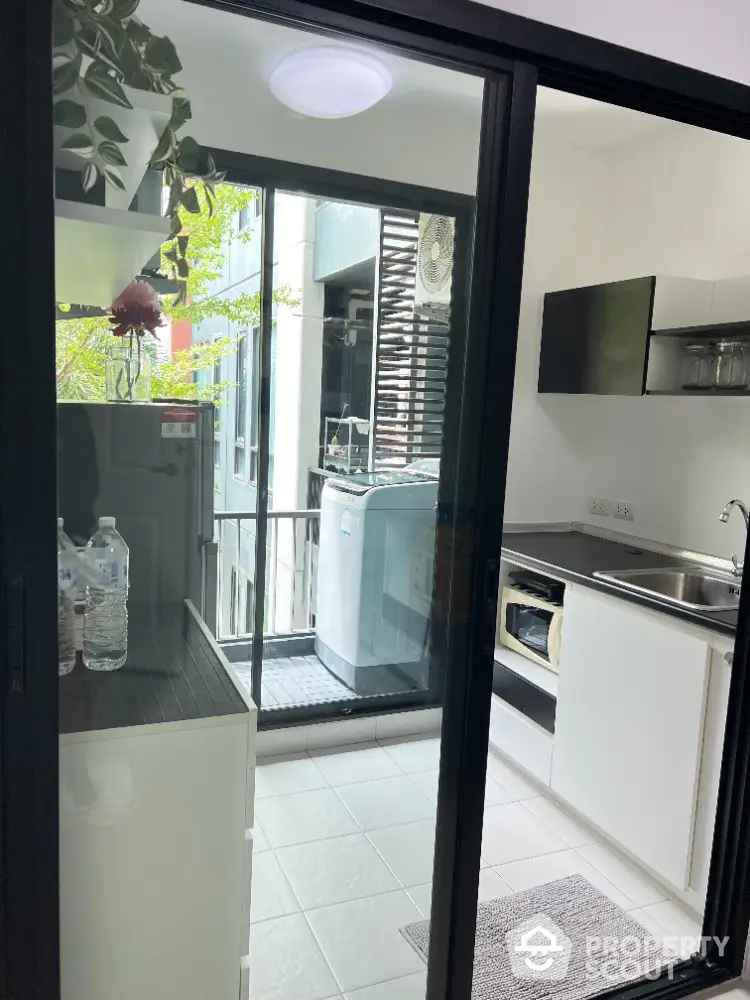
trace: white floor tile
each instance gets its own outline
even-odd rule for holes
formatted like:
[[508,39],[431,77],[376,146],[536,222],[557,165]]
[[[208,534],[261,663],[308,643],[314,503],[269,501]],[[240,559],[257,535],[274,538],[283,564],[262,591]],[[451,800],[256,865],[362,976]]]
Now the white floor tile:
[[438,769],[440,757],[440,738],[435,738],[407,740],[399,739],[385,740],[381,744],[387,752],[404,772],[408,774]]
[[333,790],[328,788],[267,798],[256,802],[256,811],[271,846],[277,848],[359,832],[359,827]]
[[567,843],[571,847],[578,847],[596,843],[600,838],[594,831],[567,814],[555,804],[543,797],[524,800],[523,805],[534,815]]
[[300,911],[300,905],[273,852],[268,850],[253,859],[250,923],[254,923],[291,914]]
[[307,749],[311,751],[317,749],[330,747],[343,746],[375,740],[376,724],[376,717],[370,717],[361,719],[350,719],[311,725],[306,727]]
[[406,887],[421,885],[431,881],[433,873],[435,830],[435,820],[426,820],[418,822],[396,826],[370,832],[368,836],[381,856],[402,885]]
[[510,799],[514,801],[537,797],[541,794],[540,788],[527,779],[502,758],[490,750],[488,754],[487,771],[488,775],[501,785],[509,795]]
[[408,776],[402,774],[400,777],[393,777],[338,787],[335,791],[363,829],[367,831],[430,818],[435,815],[435,805],[418,790]]
[[538,856],[567,848],[566,843],[527,811],[520,802],[512,802],[507,804],[489,807],[484,814],[484,823],[481,854],[493,867],[509,862]]
[[331,785],[336,786],[402,775],[402,771],[382,748],[373,743],[364,745],[360,748],[350,746],[325,750],[311,751],[311,757],[317,767]]
[[365,989],[347,993],[345,1000],[425,1000],[426,990],[426,972],[421,972],[402,978],[379,984]]
[[250,994],[253,1000],[325,1000],[338,994],[338,986],[317,942],[304,916],[297,914],[252,925],[250,936]]
[[701,922],[686,910],[671,901],[663,901],[642,908],[642,912],[648,917],[656,921],[670,935],[676,936],[701,937]]
[[479,874],[478,897],[478,902],[484,902],[513,894],[514,891],[508,883],[492,868],[481,869]]
[[409,776],[421,791],[433,804],[437,804],[438,794],[438,788],[439,770],[435,769],[429,771],[410,774]]
[[565,877],[576,874],[582,875],[596,888],[626,910],[634,907],[633,902],[587,862],[573,848],[554,853],[501,865],[496,868],[497,873],[511,886],[514,892],[546,884]]
[[642,909],[630,910],[629,915],[639,923],[656,939],[661,940],[664,936],[666,932],[658,923],[658,922],[647,914]]
[[432,890],[432,883],[430,882],[419,886],[411,887],[406,890],[413,903],[416,905],[423,917],[430,918],[430,913]]
[[579,847],[579,853],[591,864],[631,899],[638,908],[662,901],[666,898],[666,893],[602,843]]
[[307,918],[341,989],[344,993],[424,970],[424,963],[401,935],[399,928],[407,924],[421,919],[421,914],[403,890],[309,911]]
[[328,783],[323,775],[306,753],[264,758],[259,764],[256,770],[255,798],[261,799],[276,795],[286,794],[328,787]]
[[276,856],[304,910],[308,910],[399,889],[399,883],[365,835],[360,833],[279,849]]
[[485,785],[485,798],[484,802],[485,808],[495,805],[508,803],[514,800],[514,796],[510,793],[491,776],[487,774]]
[[256,816],[254,820],[253,833],[253,854],[254,856],[270,849],[270,845],[266,836]]

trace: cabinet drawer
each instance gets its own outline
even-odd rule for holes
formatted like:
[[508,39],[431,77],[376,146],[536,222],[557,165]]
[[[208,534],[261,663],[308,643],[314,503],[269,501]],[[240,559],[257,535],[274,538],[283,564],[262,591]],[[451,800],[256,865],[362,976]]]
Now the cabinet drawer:
[[553,746],[553,738],[550,734],[525,717],[517,710],[493,694],[491,708],[490,733],[490,743],[546,785],[550,786]]

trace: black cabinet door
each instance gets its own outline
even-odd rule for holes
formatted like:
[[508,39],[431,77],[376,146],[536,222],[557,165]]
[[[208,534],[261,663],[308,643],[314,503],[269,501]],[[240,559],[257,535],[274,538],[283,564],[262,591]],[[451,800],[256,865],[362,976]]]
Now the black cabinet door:
[[538,389],[544,393],[642,395],[645,389],[645,377],[655,281],[653,276],[549,293],[545,296]]

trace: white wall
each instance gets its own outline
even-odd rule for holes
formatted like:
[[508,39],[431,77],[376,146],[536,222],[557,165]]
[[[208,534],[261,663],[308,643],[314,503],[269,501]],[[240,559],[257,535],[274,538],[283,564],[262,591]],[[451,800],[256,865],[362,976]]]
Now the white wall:
[[750,34],[750,6],[742,0],[481,0],[489,5],[520,15],[608,41],[727,78],[750,84],[750,53],[748,49]]
[[[716,520],[724,503],[735,494],[750,500],[750,412],[744,399],[536,395],[536,381],[543,291],[612,279],[663,273],[702,278],[718,278],[750,274],[750,143],[686,127],[621,148],[604,152],[566,149],[561,142],[535,144],[521,327],[514,403],[506,521],[579,519],[686,547],[727,556],[744,541],[741,519],[726,527]],[[585,511],[589,495],[631,501],[637,510],[635,523],[593,517]]]

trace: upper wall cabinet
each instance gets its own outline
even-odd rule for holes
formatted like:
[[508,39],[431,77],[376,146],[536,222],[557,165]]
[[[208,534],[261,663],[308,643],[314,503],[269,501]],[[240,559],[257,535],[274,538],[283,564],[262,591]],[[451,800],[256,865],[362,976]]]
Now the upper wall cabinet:
[[716,282],[683,278],[651,276],[550,293],[545,296],[538,389],[545,393],[641,395],[645,392],[657,394],[747,394],[750,371],[750,277]]

